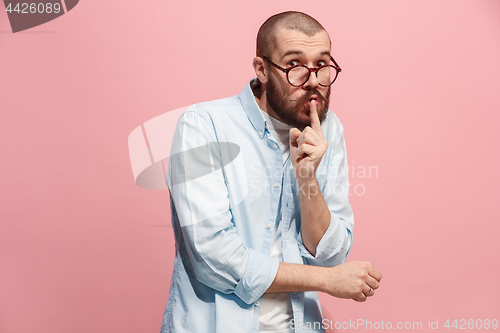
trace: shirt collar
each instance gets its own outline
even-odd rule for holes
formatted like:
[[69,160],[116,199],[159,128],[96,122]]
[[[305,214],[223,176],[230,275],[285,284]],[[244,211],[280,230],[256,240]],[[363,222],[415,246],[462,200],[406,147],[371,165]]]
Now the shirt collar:
[[255,97],[253,93],[251,85],[255,83],[256,77],[248,82],[239,95],[239,98],[246,113],[251,123],[261,139],[262,139],[265,134],[265,120],[262,114],[259,106],[256,101]]

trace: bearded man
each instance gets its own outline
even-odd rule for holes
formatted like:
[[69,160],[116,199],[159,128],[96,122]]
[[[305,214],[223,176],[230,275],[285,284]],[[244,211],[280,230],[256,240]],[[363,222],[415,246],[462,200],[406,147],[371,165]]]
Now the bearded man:
[[342,124],[329,107],[330,90],[341,69],[332,56],[330,39],[325,29],[313,18],[301,12],[285,12],[270,17],[258,31],[256,55],[252,63],[257,77],[249,82],[238,96],[195,105],[187,109],[181,117],[175,131],[167,181],[171,197],[171,210],[176,242],[176,256],[169,297],[162,324],[162,332],[325,332],[317,291],[336,297],[365,301],[379,286],[381,275],[369,262],[345,262],[352,245],[353,215],[349,201],[347,159]]

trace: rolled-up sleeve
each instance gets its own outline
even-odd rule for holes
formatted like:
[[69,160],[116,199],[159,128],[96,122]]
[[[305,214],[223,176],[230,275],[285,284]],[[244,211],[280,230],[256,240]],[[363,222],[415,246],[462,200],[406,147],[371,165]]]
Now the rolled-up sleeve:
[[278,262],[259,252],[246,246],[232,220],[233,218],[230,207],[234,205],[227,182],[229,169],[224,167],[226,162],[221,151],[222,143],[218,142],[216,132],[209,116],[202,112],[198,112],[194,105],[182,115],[177,125],[172,146],[167,179],[175,212],[173,217],[179,225],[189,258],[192,265],[192,270],[197,280],[210,287],[223,293],[233,293],[247,304],[254,302],[262,296],[274,279],[278,269]]
[[345,143],[342,126],[336,117],[335,130],[330,129],[329,134],[330,134],[328,158],[318,169],[317,173],[318,183],[322,184],[321,189],[323,197],[331,214],[331,219],[330,224],[317,246],[315,257],[310,253],[303,244],[300,232],[297,239],[301,255],[310,264],[321,266],[334,266],[345,262],[350,251],[352,244],[353,236],[352,231],[354,226],[352,209],[349,200],[349,190],[348,169]]

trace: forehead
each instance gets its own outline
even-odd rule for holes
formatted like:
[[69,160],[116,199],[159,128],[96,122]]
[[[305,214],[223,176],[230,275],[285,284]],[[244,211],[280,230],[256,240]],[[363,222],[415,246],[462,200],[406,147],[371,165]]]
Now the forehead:
[[290,54],[301,54],[305,56],[319,56],[323,54],[330,54],[330,40],[328,34],[323,30],[312,36],[308,36],[300,31],[281,28],[279,28],[276,33],[276,50],[273,52],[276,57],[282,58]]

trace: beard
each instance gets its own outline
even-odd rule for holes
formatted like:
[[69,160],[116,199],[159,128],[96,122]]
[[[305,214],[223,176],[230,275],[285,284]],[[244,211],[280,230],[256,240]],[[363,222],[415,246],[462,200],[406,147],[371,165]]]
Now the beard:
[[302,131],[306,127],[311,125],[310,112],[308,109],[306,113],[308,117],[304,119],[303,112],[304,108],[304,104],[308,102],[312,95],[317,95],[317,111],[319,120],[322,123],[326,117],[329,106],[329,99],[331,90],[331,86],[329,86],[325,97],[316,89],[305,90],[305,95],[293,101],[287,100],[283,94],[278,91],[277,87],[278,85],[271,76],[267,84],[266,91],[268,103],[279,118],[279,120],[286,124],[297,128]]

